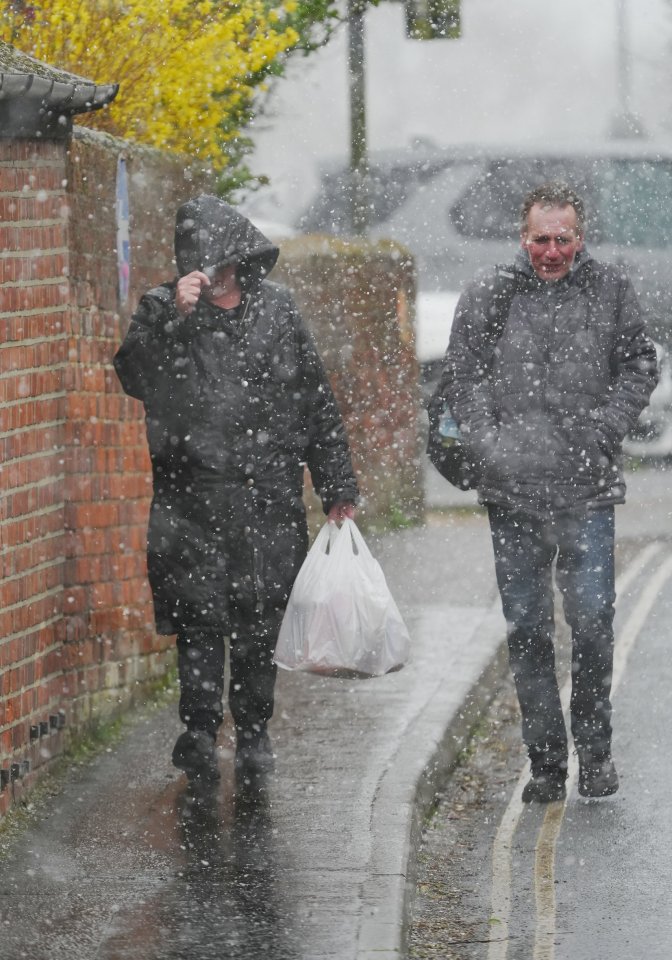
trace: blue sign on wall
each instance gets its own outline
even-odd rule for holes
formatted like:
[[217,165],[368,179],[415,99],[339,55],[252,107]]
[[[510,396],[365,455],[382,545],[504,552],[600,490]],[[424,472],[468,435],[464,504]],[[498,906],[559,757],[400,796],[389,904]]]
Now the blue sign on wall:
[[130,240],[128,183],[125,157],[119,156],[117,165],[116,196],[117,248],[119,299],[122,306],[127,302],[129,293],[130,275]]

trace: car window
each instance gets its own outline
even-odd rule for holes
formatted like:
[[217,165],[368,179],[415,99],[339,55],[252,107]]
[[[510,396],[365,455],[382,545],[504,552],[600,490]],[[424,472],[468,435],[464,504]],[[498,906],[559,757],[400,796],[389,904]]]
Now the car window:
[[590,237],[594,240],[601,229],[595,215],[595,193],[594,182],[597,171],[587,161],[543,158],[516,158],[490,161],[484,174],[474,181],[449,210],[449,216],[458,232],[467,237],[504,240],[517,238],[520,228],[520,211],[525,195],[533,188],[549,180],[563,180],[572,184],[584,199],[588,221],[591,225]]
[[658,248],[671,246],[672,202],[672,163],[665,161],[630,160],[613,160],[599,185],[599,201],[601,226],[605,240],[614,244]]
[[[447,157],[433,163],[428,162],[404,163],[379,166],[372,162],[363,184],[368,213],[369,227],[374,227],[390,218],[422,184],[434,177],[439,169],[445,168],[451,161]],[[352,198],[351,175],[348,170],[342,169],[334,173],[328,173],[323,176],[319,193],[308,208],[299,218],[298,227],[305,231],[340,233],[349,233],[352,229]]]
[[587,159],[516,158],[491,161],[484,174],[474,181],[451,208],[448,214],[455,227],[463,236],[481,239],[515,239],[519,230],[519,212],[525,193],[546,180],[563,180],[571,184],[584,199],[587,219],[587,234],[589,242],[606,243],[622,246],[661,248],[672,245],[672,163],[665,160],[627,159]]
[[[315,232],[346,233],[352,230],[352,192],[349,174],[341,174],[336,176],[326,176],[323,180],[321,193],[301,217],[300,222],[301,229]],[[406,199],[411,181],[403,176],[376,173],[365,181],[364,187],[369,219],[369,223],[373,225],[387,218]]]

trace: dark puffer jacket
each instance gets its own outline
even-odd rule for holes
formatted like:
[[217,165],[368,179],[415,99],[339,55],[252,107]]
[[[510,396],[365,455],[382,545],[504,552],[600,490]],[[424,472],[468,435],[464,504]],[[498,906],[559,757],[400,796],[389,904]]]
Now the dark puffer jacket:
[[656,349],[647,334],[632,284],[617,268],[596,262],[585,251],[578,256],[571,274],[556,284],[537,279],[527,256],[521,252],[516,261],[517,285],[504,331],[494,348],[486,348],[486,313],[491,304],[494,275],[470,284],[458,303],[439,390],[445,397],[474,458],[482,470],[479,501],[546,517],[552,512],[623,501],[626,490],[619,458],[622,440],[636,422],[657,382]]
[[148,572],[154,600],[157,631],[169,635],[186,626],[225,628],[232,603],[251,616],[269,607],[283,608],[307,549],[306,517],[302,496],[305,464],[326,511],[337,501],[357,501],[357,489],[344,428],[325,370],[287,288],[262,279],[275,263],[279,251],[245,218],[218,198],[205,196],[182,206],[177,214],[176,257],[180,275],[236,262],[244,293],[240,310],[223,311],[201,298],[194,313],[182,319],[175,308],[175,282],[158,286],[143,297],[113,364],[126,392],[144,402],[154,485],[148,536]]

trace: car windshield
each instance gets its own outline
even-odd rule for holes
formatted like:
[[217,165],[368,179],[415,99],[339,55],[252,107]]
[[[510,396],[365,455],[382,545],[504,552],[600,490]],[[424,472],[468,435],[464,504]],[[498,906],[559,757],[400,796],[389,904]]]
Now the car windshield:
[[672,164],[666,161],[648,161],[616,160],[611,163],[599,185],[599,213],[601,230],[605,241],[617,244],[656,248],[667,247],[672,243],[670,225],[672,221]]
[[564,180],[571,183],[584,199],[588,218],[592,220],[591,215],[595,210],[595,190],[593,184],[596,171],[587,164],[578,161],[526,159],[515,159],[491,160],[481,176],[476,179],[451,207],[449,215],[457,231],[464,236],[482,239],[512,239],[518,236],[520,228],[520,211],[525,195],[536,186],[545,181]]
[[514,159],[491,160],[483,172],[449,209],[449,216],[456,230],[463,236],[478,239],[502,240],[515,238],[519,230],[519,213],[524,197],[529,190],[545,180],[563,180],[572,184],[584,199],[590,240],[599,243],[652,248],[668,247],[671,241],[670,224],[672,216],[672,164],[665,160],[624,160],[608,158],[584,159]]

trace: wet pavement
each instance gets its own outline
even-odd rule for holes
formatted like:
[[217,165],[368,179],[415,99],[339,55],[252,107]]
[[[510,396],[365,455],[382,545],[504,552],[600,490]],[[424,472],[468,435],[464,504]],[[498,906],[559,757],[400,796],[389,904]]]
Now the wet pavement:
[[4,851],[0,866],[0,956],[5,960],[126,960],[235,958],[317,960],[399,956],[406,938],[406,909],[414,888],[414,852],[420,819],[432,796],[434,779],[452,762],[489,693],[490,683],[477,683],[490,664],[503,635],[503,621],[495,602],[494,576],[484,515],[458,511],[417,528],[369,539],[407,623],[413,642],[412,662],[398,673],[370,680],[342,680],[280,671],[275,714],[270,729],[277,758],[275,774],[259,789],[236,783],[228,721],[218,737],[222,783],[208,801],[193,802],[183,776],[170,765],[170,751],[180,729],[175,703],[136,717],[119,743],[90,764],[71,769],[61,792],[42,807],[34,823]]
[[413,660],[398,673],[371,680],[340,680],[280,672],[275,713],[270,730],[277,756],[276,773],[259,787],[235,782],[229,723],[221,729],[219,747],[222,781],[213,795],[196,803],[187,791],[185,778],[170,766],[170,751],[180,729],[175,703],[134,718],[119,743],[89,764],[71,768],[61,791],[41,806],[32,824],[0,851],[0,956],[5,960],[160,960],[268,957],[272,960],[384,960],[405,955],[408,915],[415,888],[415,857],[420,825],[439,781],[450,768],[506,665],[500,646],[505,630],[496,594],[487,523],[482,512],[465,509],[430,515],[427,526],[369,539],[407,623],[413,642]]

